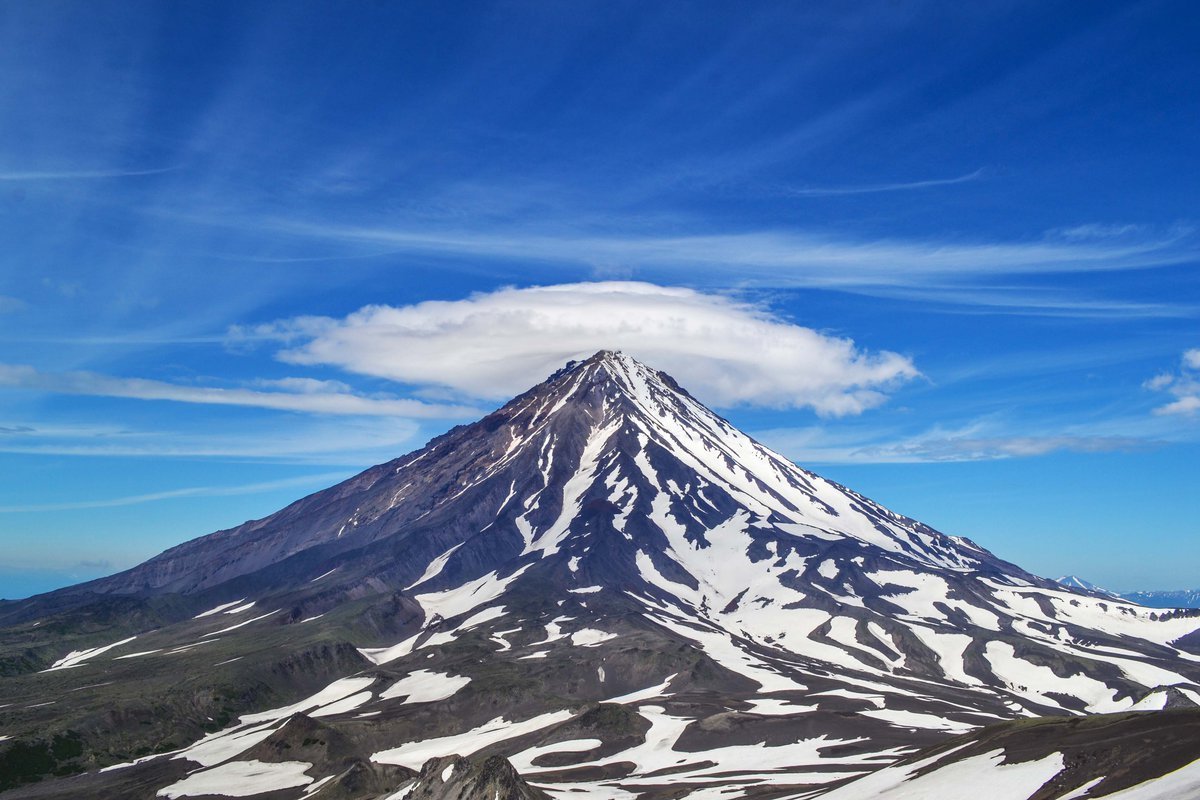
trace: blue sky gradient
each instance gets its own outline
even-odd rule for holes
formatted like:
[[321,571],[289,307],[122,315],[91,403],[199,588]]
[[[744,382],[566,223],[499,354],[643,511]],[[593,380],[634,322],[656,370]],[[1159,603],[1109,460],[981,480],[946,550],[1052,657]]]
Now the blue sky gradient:
[[[398,455],[497,404],[509,387],[536,383],[557,360],[612,345],[602,320],[581,317],[578,331],[519,329],[505,344],[510,362],[488,349],[489,331],[536,302],[538,285],[586,295],[592,282],[649,292],[647,323],[700,313],[717,337],[752,329],[813,350],[795,363],[723,356],[758,394],[733,395],[699,367],[688,387],[740,426],[800,463],[949,533],[961,534],[1040,574],[1074,573],[1117,590],[1200,586],[1200,231],[1200,53],[1194,45],[1200,10],[1193,2],[725,3],[45,2],[0,8],[0,475],[0,596],[15,597],[123,569],[183,540],[260,516],[357,470]],[[376,305],[425,326],[381,355],[362,349]],[[647,355],[685,363],[666,328],[643,331]],[[434,377],[401,351],[433,346],[451,366]],[[834,351],[824,384],[810,388],[799,378]],[[481,312],[474,328],[451,319]]]

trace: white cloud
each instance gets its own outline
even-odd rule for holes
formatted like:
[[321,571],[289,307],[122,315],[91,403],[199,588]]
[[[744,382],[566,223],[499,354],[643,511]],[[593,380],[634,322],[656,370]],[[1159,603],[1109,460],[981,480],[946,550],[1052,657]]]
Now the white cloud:
[[672,235],[583,233],[561,228],[455,229],[436,230],[344,225],[290,220],[263,223],[277,231],[310,238],[382,245],[398,251],[443,253],[469,257],[584,264],[595,268],[649,270],[651,274],[736,276],[738,282],[766,286],[813,286],[855,291],[871,287],[905,287],[938,290],[996,276],[1102,272],[1162,267],[1196,260],[1197,246],[1193,230],[1185,225],[1157,231],[1128,228],[1128,234],[1099,236],[1097,226],[1079,226],[1069,236],[1055,231],[1035,240],[998,242],[841,238],[815,232],[780,230],[723,231]]
[[598,282],[500,290],[459,301],[431,301],[403,307],[367,306],[342,319],[307,317],[285,320],[233,335],[275,339],[288,344],[279,357],[294,364],[325,365],[423,387],[445,387],[474,397],[506,399],[543,379],[569,359],[586,357],[601,349],[619,349],[671,374],[704,401],[720,406],[810,407],[822,415],[856,414],[883,402],[889,389],[920,374],[909,358],[891,352],[865,353],[849,339],[831,336],[786,321],[762,307],[720,295],[637,282]]
[[1145,382],[1144,387],[1156,391],[1160,391],[1169,387],[1175,380],[1175,376],[1169,373],[1161,373]]
[[1174,373],[1162,373],[1147,381],[1144,386],[1150,390],[1168,393],[1174,397],[1173,401],[1155,409],[1155,413],[1161,415],[1193,415],[1200,411],[1200,348],[1187,349],[1182,355],[1179,370]]
[[352,416],[311,416],[265,424],[261,420],[233,422],[219,430],[142,429],[126,426],[103,426],[25,422],[0,425],[0,452],[21,454],[102,457],[202,458],[267,460],[303,464],[348,465],[358,468],[393,458],[419,444],[417,423],[408,418]]
[[460,405],[434,404],[412,399],[368,397],[348,392],[343,384],[305,379],[286,379],[271,383],[283,391],[263,391],[254,389],[189,386],[153,380],[116,377],[82,371],[47,373],[29,366],[0,364],[0,385],[65,394],[171,401],[212,405],[243,406],[312,413],[371,416],[396,416],[418,418],[459,418],[475,415],[477,410]]
[[1156,409],[1156,413],[1165,414],[1179,414],[1190,415],[1200,411],[1200,390],[1198,393],[1185,395],[1174,401],[1166,405]]

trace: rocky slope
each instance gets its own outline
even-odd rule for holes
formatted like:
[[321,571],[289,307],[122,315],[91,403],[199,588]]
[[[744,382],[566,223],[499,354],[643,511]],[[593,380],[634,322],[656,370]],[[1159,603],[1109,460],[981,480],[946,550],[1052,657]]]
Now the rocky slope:
[[471,760],[456,756],[429,759],[411,785],[402,789],[406,800],[518,800],[549,800],[549,794],[530,786],[502,756]]

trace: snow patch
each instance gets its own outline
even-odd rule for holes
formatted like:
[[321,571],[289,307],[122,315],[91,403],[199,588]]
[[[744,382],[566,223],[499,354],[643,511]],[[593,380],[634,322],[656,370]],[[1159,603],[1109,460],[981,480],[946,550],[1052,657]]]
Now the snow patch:
[[227,609],[232,608],[245,602],[245,598],[219,605],[209,610],[196,615],[193,619],[199,619],[214,615],[221,613]]
[[215,636],[235,630],[261,620],[265,619],[278,612],[281,609],[277,609],[258,616],[235,624],[219,630],[203,634],[202,638],[207,637]]
[[413,703],[434,702],[446,699],[452,696],[469,683],[471,679],[466,676],[453,676],[426,670],[419,670],[411,673],[383,691],[379,699],[391,699],[399,697],[406,697],[405,704]]
[[473,615],[459,625],[458,630],[463,632],[486,622],[503,616],[505,612],[505,606],[498,606],[485,609]]
[[[336,567],[311,580],[310,583],[315,583],[332,574],[337,571],[338,567]],[[322,779],[323,782],[325,779]]]
[[161,652],[161,648],[146,651],[142,651],[115,657],[113,660],[121,660],[142,657]]
[[55,662],[48,668],[40,672],[44,673],[83,666],[88,660],[134,640],[138,636],[133,636],[104,646],[78,651],[74,651]]
[[313,782],[313,778],[304,773],[313,766],[305,762],[290,762],[266,763],[255,760],[230,762],[214,768],[191,774],[184,779],[159,790],[156,796],[172,799],[190,796],[219,795],[234,797],[248,797],[269,792],[305,786]]
[[241,716],[240,721],[245,724],[283,719],[297,713],[309,713],[314,716],[319,715],[319,709],[360,694],[376,681],[376,677],[365,676],[338,679],[320,691],[302,700],[287,706]]
[[574,646],[583,647],[594,647],[606,641],[616,638],[618,634],[587,628],[573,632],[570,637],[571,642]]
[[461,543],[452,547],[437,557],[429,564],[424,572],[420,577],[405,588],[405,592],[424,583],[440,573],[451,556],[461,547],[463,543]]
[[418,770],[430,758],[455,753],[468,757],[487,747],[547,728],[564,722],[573,716],[570,711],[558,711],[537,716],[527,720],[517,722],[498,717],[469,731],[459,734],[411,742],[373,754],[371,760],[380,763],[399,765]]
[[1025,800],[1063,769],[1063,756],[1058,752],[1039,760],[1014,764],[1003,764],[1004,750],[992,752],[960,760],[918,776],[917,772],[942,758],[943,754],[910,765],[884,768],[820,796],[822,800],[894,800],[924,798],[954,798],[979,796],[981,792],[990,800]]
[[228,615],[232,615],[242,613],[255,606],[256,602],[254,600],[224,611],[221,613]]
[[651,699],[659,698],[664,696],[670,683],[677,675],[676,672],[665,679],[662,683],[629,693],[602,701],[606,703],[625,704],[631,704]]
[[499,578],[496,570],[458,587],[439,592],[415,595],[415,599],[426,613],[427,623],[437,617],[449,619],[468,612],[501,596],[532,564],[527,564],[505,578]]
[[249,727],[241,725],[219,732],[207,735],[198,742],[180,751],[173,758],[189,760],[207,767],[215,766],[231,759],[264,740],[283,727],[276,724],[277,720],[272,720],[267,723]]

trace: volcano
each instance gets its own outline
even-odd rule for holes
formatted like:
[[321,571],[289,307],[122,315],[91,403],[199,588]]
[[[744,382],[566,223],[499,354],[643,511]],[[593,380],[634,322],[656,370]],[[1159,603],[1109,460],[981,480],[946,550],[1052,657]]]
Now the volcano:
[[[383,797],[448,791],[455,767],[492,770],[460,785],[514,788],[513,793],[610,798],[851,796],[879,774],[901,785],[915,750],[1027,718],[1151,712],[1192,719],[1200,699],[1200,611],[1151,609],[1035,576],[965,538],[943,534],[796,465],[740,432],[665,375],[624,354],[605,351],[566,367],[488,416],[267,517],[179,545],[126,572],[0,608],[0,787],[15,797],[261,796],[275,798]],[[1052,784],[1064,795],[1095,779],[1041,747],[1026,797]],[[1005,768],[984,752],[980,769]]]

